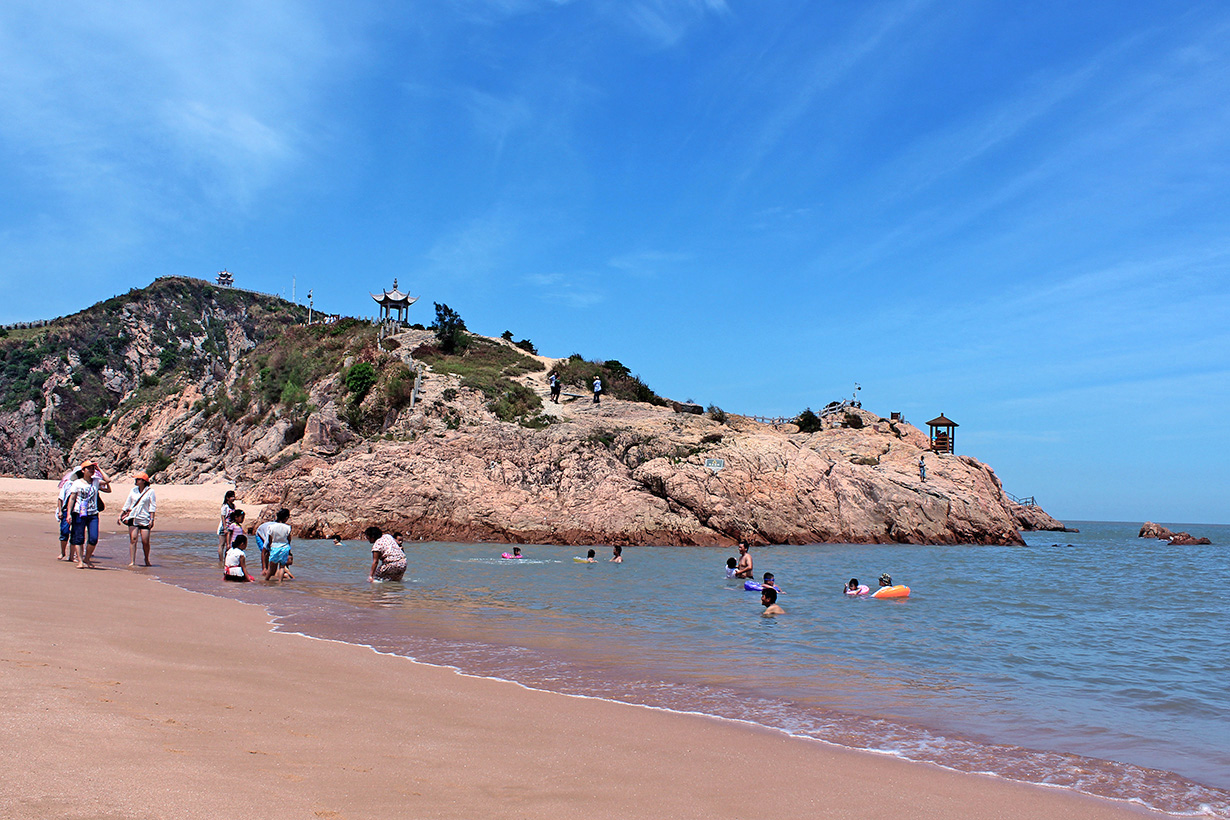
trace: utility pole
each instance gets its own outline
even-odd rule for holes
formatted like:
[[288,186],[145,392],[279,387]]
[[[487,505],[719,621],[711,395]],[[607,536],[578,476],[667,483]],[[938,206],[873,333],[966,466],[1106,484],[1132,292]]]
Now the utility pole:
[[310,289],[308,293],[309,309],[308,325],[310,326],[312,323],[313,291]]

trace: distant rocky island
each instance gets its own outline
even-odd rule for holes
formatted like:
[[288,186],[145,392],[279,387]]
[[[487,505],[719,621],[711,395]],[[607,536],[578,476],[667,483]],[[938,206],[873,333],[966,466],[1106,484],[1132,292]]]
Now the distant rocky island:
[[1187,532],[1176,532],[1150,521],[1143,524],[1138,535],[1141,538],[1150,538],[1167,541],[1172,546],[1210,545],[1212,542],[1208,538],[1194,536]]
[[[531,341],[473,335],[446,305],[431,329],[336,318],[308,325],[307,309],[280,299],[186,278],[168,278],[41,326],[8,331],[0,341],[0,471],[27,477],[58,477],[67,465],[93,456],[115,472],[148,470],[156,481],[196,483],[229,478],[248,502],[290,507],[302,537],[355,536],[372,523],[415,539],[563,544],[727,545],[733,543],[950,543],[1023,544],[1019,530],[1062,530],[1065,526],[1035,506],[1022,506],[1006,495],[993,469],[971,457],[930,451],[928,437],[914,426],[847,404],[789,422],[768,424],[711,407],[706,412],[659,397],[621,362],[538,356]],[[604,380],[603,402],[595,406],[588,386],[596,374]],[[561,403],[549,401],[548,373],[561,377]],[[928,466],[924,482],[916,464],[925,452]]]

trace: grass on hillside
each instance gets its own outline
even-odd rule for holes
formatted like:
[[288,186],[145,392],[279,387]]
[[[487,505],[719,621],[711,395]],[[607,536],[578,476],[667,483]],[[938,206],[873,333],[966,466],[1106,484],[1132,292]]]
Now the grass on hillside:
[[545,370],[542,363],[511,348],[471,335],[466,345],[456,354],[447,354],[434,344],[423,345],[414,351],[415,358],[430,366],[436,373],[459,376],[462,386],[478,390],[486,397],[488,409],[499,419],[534,428],[546,426],[550,421],[541,414],[542,402],[537,392],[511,379],[525,374]]

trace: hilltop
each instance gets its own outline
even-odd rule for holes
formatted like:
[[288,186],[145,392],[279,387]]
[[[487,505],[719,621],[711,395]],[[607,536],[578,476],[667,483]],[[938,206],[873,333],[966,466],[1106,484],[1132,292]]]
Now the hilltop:
[[[280,299],[173,277],[33,330],[14,331],[0,341],[0,470],[30,477],[57,477],[67,464],[92,456],[117,473],[146,469],[158,480],[190,483],[229,478],[249,502],[291,507],[302,535],[353,537],[371,523],[418,538],[546,543],[694,544],[851,542],[1022,543],[1017,529],[1059,529],[1062,523],[1006,497],[992,469],[971,457],[929,454],[928,480],[920,481],[916,464],[929,442],[916,427],[851,406],[821,415],[801,433],[797,424],[768,425],[715,409],[700,415],[657,395],[620,362],[538,356],[529,340],[483,337],[463,330],[446,340],[427,329],[406,329],[380,340],[377,327],[355,319],[305,326],[306,310]],[[565,383],[563,403],[547,401],[547,373],[558,373]],[[587,383],[598,372],[607,386],[601,406],[589,401]]]

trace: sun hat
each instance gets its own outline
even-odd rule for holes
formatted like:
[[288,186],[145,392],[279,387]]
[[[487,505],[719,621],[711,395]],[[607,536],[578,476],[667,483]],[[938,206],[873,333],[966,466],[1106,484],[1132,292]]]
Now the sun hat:
[[93,460],[86,460],[80,465],[81,469],[88,467],[96,468],[99,466],[97,462]]
[[140,479],[149,482],[149,477],[146,472],[139,472],[134,475],[134,480]]

